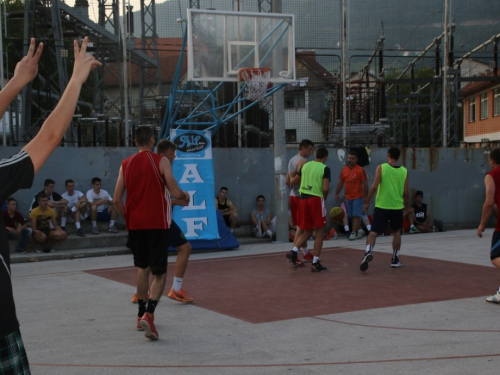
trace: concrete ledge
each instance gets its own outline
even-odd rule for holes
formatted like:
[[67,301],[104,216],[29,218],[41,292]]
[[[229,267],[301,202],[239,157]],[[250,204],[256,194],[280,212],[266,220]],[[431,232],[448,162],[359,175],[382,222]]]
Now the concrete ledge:
[[[108,232],[108,223],[98,223],[98,227],[100,232],[98,235],[93,235],[91,232],[92,227],[89,221],[86,220],[82,222],[82,228],[86,236],[84,237],[80,237],[76,236],[76,228],[73,222],[66,225],[66,229],[68,236],[66,240],[51,243],[51,248],[55,250],[66,250],[81,249],[105,247],[116,246],[125,246],[127,239],[127,233],[124,226],[119,224],[116,225],[119,230],[119,232],[115,234]],[[27,251],[34,250],[40,245],[31,240],[27,243]],[[9,241],[9,249],[11,253],[14,253],[17,245],[17,241]]]
[[131,254],[131,250],[123,246],[118,246],[116,247],[110,247],[89,249],[67,250],[63,250],[46,253],[31,253],[23,254],[15,253],[11,255],[10,263],[20,263],[35,262],[53,260],[61,260],[74,259],[98,257],[114,255]]

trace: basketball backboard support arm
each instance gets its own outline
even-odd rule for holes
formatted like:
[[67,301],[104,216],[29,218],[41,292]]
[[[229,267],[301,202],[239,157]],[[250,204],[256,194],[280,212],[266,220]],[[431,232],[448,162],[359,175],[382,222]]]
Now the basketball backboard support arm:
[[[249,102],[245,99],[244,94],[246,87],[246,83],[241,84],[241,88],[232,102],[218,106],[217,103],[217,93],[222,86],[224,82],[220,82],[212,89],[197,89],[194,82],[187,81],[183,88],[179,89],[182,71],[183,62],[185,55],[187,39],[187,32],[185,32],[182,47],[173,80],[168,102],[168,107],[164,116],[160,133],[160,139],[169,139],[171,128],[177,128],[188,127],[194,125],[199,126],[205,126],[205,130],[215,133],[221,125],[231,121],[237,116],[249,108],[257,104],[259,102]],[[178,118],[186,98],[190,98],[190,103],[197,103],[186,117]],[[276,84],[266,90],[266,97],[270,96],[282,88],[286,83]],[[248,105],[242,105],[240,110],[235,110],[239,103]],[[199,121],[208,117],[211,121]]]
[[[168,107],[163,120],[160,138],[169,138],[171,128],[195,126],[215,133],[219,126],[229,122],[249,108],[256,105],[260,101],[248,101],[245,95],[248,86],[248,82],[240,82],[240,69],[264,68],[270,71],[269,78],[273,85],[266,88],[264,98],[271,96],[289,83],[296,81],[295,60],[294,16],[289,14],[234,12],[215,10],[188,9],[184,38],[168,101]],[[220,104],[221,93],[224,82],[239,82],[237,93],[232,101]],[[187,79],[182,83],[183,68],[187,58]]]

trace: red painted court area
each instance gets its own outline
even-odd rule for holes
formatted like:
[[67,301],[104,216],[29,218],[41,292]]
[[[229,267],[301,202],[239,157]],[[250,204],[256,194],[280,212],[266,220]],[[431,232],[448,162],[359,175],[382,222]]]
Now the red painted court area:
[[[289,268],[284,253],[278,253],[195,261],[190,261],[184,280],[184,287],[195,300],[196,306],[252,323],[260,323],[411,304],[478,297],[489,295],[497,273],[494,268],[453,262],[401,255],[404,267],[395,270],[390,267],[391,255],[376,252],[368,270],[363,273],[358,269],[364,251],[345,248],[330,248],[322,250],[321,263],[329,269],[325,272],[311,273],[309,264],[294,271]],[[130,285],[133,294],[137,270],[133,267],[86,271],[91,274]],[[173,264],[169,264],[165,296],[171,286],[173,275]]]

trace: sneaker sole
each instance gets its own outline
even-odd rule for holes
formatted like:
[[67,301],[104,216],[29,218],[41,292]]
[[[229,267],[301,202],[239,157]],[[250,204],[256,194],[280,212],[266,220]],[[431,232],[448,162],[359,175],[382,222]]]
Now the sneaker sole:
[[296,264],[292,261],[291,255],[288,253],[285,254],[288,262],[288,264],[292,270],[296,270],[297,268]]
[[365,257],[360,265],[360,270],[364,272],[365,271],[369,268],[369,264],[367,264],[373,260],[373,255],[369,255]]
[[185,304],[189,304],[194,302],[194,300],[186,300],[180,299],[175,296],[169,294],[168,296],[167,294],[167,297],[175,301]]
[[403,267],[403,264],[398,264],[400,265],[395,264],[391,264],[391,268],[398,268]]
[[142,329],[143,329],[145,333],[145,337],[149,339],[154,341],[158,340],[158,336],[151,330],[150,326],[147,321],[143,320],[141,320],[139,324]]
[[486,301],[490,303],[492,303],[499,304],[500,302],[500,301],[495,300],[491,300],[487,299],[491,297],[489,297],[485,299],[487,300]]

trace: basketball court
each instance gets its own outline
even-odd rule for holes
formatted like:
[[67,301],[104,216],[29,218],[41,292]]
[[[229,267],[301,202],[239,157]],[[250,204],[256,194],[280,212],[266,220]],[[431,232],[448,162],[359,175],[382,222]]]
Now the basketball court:
[[[160,340],[153,343],[135,330],[136,305],[130,303],[135,277],[130,255],[21,264],[13,264],[13,283],[22,332],[34,374],[149,374],[154,372],[184,374],[284,374],[432,373],[447,374],[496,373],[500,362],[500,350],[496,349],[499,306],[485,302],[485,297],[493,293],[499,282],[498,273],[489,265],[488,254],[491,229],[482,240],[477,238],[474,230],[404,236],[401,257],[404,268],[390,269],[390,237],[379,237],[375,249],[375,257],[366,273],[358,271],[365,241],[332,240],[325,242],[322,263],[329,268],[326,272],[312,273],[307,266],[294,271],[288,267],[284,254],[289,244],[243,245],[239,250],[193,255],[185,279],[185,287],[195,299],[195,305],[181,305],[164,297],[155,313]],[[166,289],[170,288],[173,273],[170,267]]]

